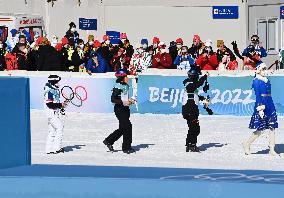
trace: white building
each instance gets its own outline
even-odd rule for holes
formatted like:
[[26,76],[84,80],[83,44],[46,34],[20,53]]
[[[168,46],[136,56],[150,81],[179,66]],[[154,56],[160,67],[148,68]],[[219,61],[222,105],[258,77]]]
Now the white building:
[[[279,49],[284,46],[283,22],[280,18],[280,7],[284,5],[284,0],[197,0],[54,0],[54,5],[46,0],[0,0],[0,13],[21,13],[42,15],[44,18],[46,31],[49,38],[54,34],[60,37],[64,36],[69,27],[68,24],[73,20],[77,25],[77,29],[79,29],[79,18],[97,19],[97,31],[89,30],[79,30],[81,37],[86,40],[88,34],[93,34],[101,40],[106,30],[112,30],[122,32],[126,32],[131,42],[134,44],[144,38],[148,38],[150,43],[153,37],[157,36],[163,41],[167,43],[179,37],[183,38],[185,44],[191,45],[193,35],[198,33],[203,41],[209,38],[212,40],[215,48],[217,39],[223,39],[226,45],[231,48],[231,41],[236,40],[242,50],[249,42],[250,35],[257,34],[260,36],[263,46],[268,49],[269,56],[264,60],[269,65],[276,60]],[[238,6],[238,10],[239,16],[235,19],[213,19],[213,6]],[[81,2],[80,7],[78,2]]]

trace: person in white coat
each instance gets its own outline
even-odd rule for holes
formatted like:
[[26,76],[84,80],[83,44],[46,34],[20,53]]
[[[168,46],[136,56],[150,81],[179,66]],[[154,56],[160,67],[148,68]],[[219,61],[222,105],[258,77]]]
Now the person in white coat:
[[66,101],[62,103],[60,101],[60,95],[59,84],[58,84],[61,79],[59,76],[55,75],[51,75],[48,77],[48,81],[45,86],[44,90],[45,110],[47,115],[48,121],[48,135],[46,145],[46,153],[48,154],[52,154],[63,153],[64,151],[63,147],[62,146],[63,132],[64,126],[64,117],[62,113],[62,109],[67,105]]

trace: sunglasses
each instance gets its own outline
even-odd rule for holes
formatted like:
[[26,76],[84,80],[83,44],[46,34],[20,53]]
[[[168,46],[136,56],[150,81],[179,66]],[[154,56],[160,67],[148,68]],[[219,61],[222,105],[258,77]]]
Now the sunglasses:
[[250,41],[259,41],[259,39],[253,39]]

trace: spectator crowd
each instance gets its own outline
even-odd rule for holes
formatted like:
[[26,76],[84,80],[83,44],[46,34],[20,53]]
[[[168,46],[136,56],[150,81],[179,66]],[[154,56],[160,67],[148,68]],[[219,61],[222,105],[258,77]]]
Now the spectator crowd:
[[[253,70],[257,65],[261,63],[261,58],[267,56],[266,50],[261,46],[258,35],[251,36],[251,44],[240,53],[236,42],[231,42],[232,50],[226,46],[223,40],[217,40],[217,50],[214,49],[212,40],[207,39],[204,43],[199,35],[194,35],[192,39],[192,46],[186,46],[182,38],[178,38],[174,41],[170,42],[169,46],[157,37],[154,37],[150,42],[145,38],[133,47],[128,38],[126,33],[121,33],[118,44],[112,45],[109,35],[104,35],[101,41],[89,34],[87,42],[81,39],[76,29],[75,23],[71,22],[65,36],[60,41],[56,35],[50,40],[37,34],[31,36],[24,28],[10,30],[11,36],[5,42],[0,40],[0,70],[18,70],[41,71],[68,71],[75,72],[100,73],[115,71],[121,68],[127,69],[134,75],[148,68],[189,70],[192,65],[197,65],[202,70],[234,70],[238,69]],[[236,57],[241,59],[243,63],[239,64]]]

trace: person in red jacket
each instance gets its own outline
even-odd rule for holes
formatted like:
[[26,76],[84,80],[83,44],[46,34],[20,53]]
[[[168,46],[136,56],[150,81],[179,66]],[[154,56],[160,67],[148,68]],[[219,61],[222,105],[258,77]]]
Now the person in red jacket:
[[152,68],[165,69],[169,69],[172,65],[173,64],[172,59],[170,54],[166,52],[166,46],[164,42],[161,42],[158,47],[159,47],[159,52],[155,55],[153,56],[152,67]]
[[198,58],[196,61],[196,65],[198,65],[199,66],[201,70],[215,70],[217,69],[219,64],[218,62],[217,55],[212,49],[212,41],[209,39],[208,39],[205,44],[205,45],[204,49],[202,53]]

